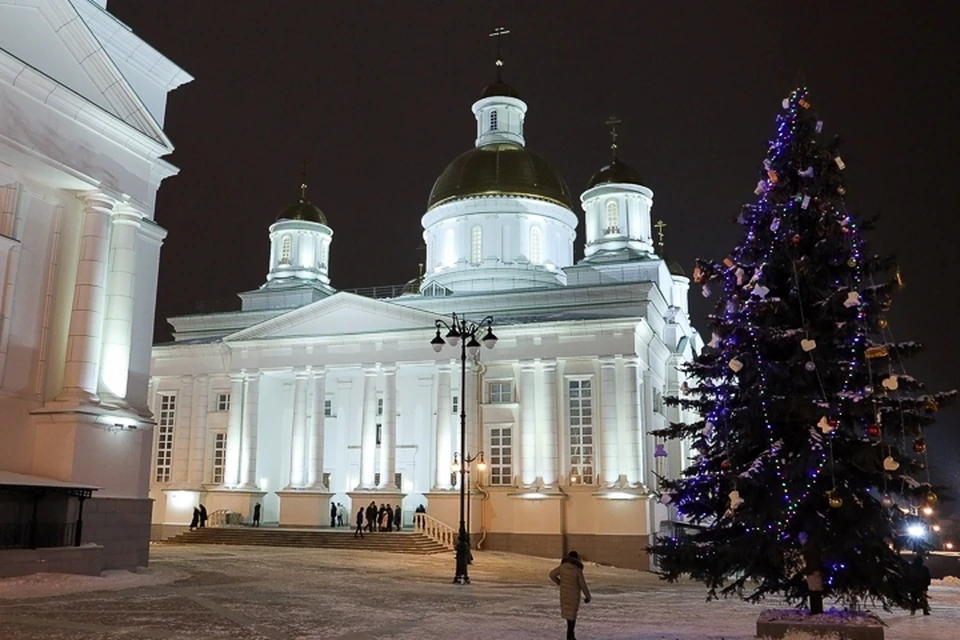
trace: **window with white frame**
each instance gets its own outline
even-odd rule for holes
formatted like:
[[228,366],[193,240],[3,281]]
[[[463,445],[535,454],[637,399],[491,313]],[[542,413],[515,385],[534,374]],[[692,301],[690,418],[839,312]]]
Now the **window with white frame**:
[[[394,483],[396,487],[402,489],[402,473],[394,473]],[[374,481],[375,486],[380,486],[381,474],[376,471]]]
[[490,114],[490,128],[489,126],[490,131],[494,131],[498,130],[498,112],[494,109]]
[[216,394],[215,411],[220,412],[225,412],[229,411],[230,407],[231,393],[220,392]]
[[569,441],[569,458],[570,484],[594,484],[594,438],[592,396],[592,387],[590,379],[570,379],[568,383]]
[[331,478],[331,473],[329,472],[325,472],[323,473],[322,474],[322,480],[323,486],[327,487],[329,489],[331,485],[330,486]]
[[540,264],[542,261],[542,246],[541,231],[539,227],[533,227],[530,231],[530,262],[534,264]]
[[489,434],[489,463],[488,468],[489,474],[488,479],[490,485],[499,486],[507,486],[512,484],[513,471],[512,460],[512,427],[491,427]]
[[512,383],[509,381],[491,381],[488,387],[490,404],[505,404],[513,402],[512,393]]
[[479,264],[482,260],[482,228],[478,225],[474,225],[471,230],[471,264]]
[[451,398],[451,413],[457,416],[460,412],[459,395],[455,394]]
[[653,392],[653,411],[656,413],[663,413],[663,397],[661,391],[655,389]]
[[157,439],[156,462],[155,481],[159,483],[170,483],[171,477],[173,443],[176,412],[176,395],[170,394],[159,394],[159,410],[157,418]]
[[620,234],[620,231],[618,205],[616,201],[612,200],[606,203],[606,223],[605,234],[610,235]]
[[211,478],[213,483],[218,484],[222,484],[224,479],[224,474],[226,454],[226,433],[222,432],[217,432],[214,436],[212,462],[212,474]]
[[290,235],[284,235],[281,241],[281,247],[280,264],[288,265],[291,263],[292,249],[292,239]]
[[327,397],[324,401],[324,417],[334,417],[333,401],[333,397]]

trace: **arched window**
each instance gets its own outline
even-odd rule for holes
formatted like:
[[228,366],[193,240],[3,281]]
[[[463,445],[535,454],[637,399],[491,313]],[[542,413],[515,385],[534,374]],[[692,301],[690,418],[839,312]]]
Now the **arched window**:
[[280,264],[289,265],[291,261],[292,247],[292,239],[290,235],[284,235],[281,242]]
[[530,262],[534,264],[540,264],[542,261],[542,255],[541,232],[539,227],[533,227],[530,232]]
[[494,109],[490,114],[490,125],[489,127],[490,131],[494,131],[498,130],[498,112]]
[[619,217],[618,206],[616,201],[612,200],[606,204],[606,224],[605,235],[620,234]]
[[482,228],[478,225],[474,225],[471,230],[471,263],[478,264],[482,261]]

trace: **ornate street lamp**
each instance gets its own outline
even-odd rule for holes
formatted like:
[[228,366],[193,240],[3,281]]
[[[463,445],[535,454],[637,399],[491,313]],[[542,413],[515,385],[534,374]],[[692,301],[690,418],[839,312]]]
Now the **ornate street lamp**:
[[[479,353],[481,344],[476,335],[486,327],[486,333],[482,339],[483,345],[492,350],[499,339],[492,332],[493,317],[489,315],[476,324],[454,313],[450,323],[440,319],[436,320],[436,336],[430,341],[435,353],[441,353],[445,343],[453,347],[461,346],[461,368],[460,439],[461,447],[466,447],[466,365],[468,352],[472,358]],[[478,456],[464,457],[462,464],[455,455],[454,471],[460,474],[459,530],[456,548],[456,571],[453,583],[458,584],[469,584],[468,567],[470,552],[470,544],[465,521],[465,507],[467,476],[469,466]],[[445,338],[440,335],[443,329],[447,330]],[[482,454],[478,454],[482,464]]]

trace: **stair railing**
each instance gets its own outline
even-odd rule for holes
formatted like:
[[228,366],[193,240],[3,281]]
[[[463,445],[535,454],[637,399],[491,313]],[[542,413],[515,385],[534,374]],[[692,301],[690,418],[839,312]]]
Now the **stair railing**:
[[209,525],[211,527],[222,527],[230,524],[229,520],[230,510],[226,509],[220,509],[211,512],[208,517]]
[[449,549],[454,549],[458,533],[455,529],[424,513],[414,513],[414,530],[424,535],[435,542]]

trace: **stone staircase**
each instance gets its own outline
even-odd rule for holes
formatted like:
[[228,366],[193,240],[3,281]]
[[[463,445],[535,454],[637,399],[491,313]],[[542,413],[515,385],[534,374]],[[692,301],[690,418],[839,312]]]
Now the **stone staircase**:
[[293,529],[270,527],[210,527],[180,534],[163,542],[163,544],[180,545],[205,544],[216,545],[244,545],[301,548],[347,549],[425,555],[453,551],[422,534],[414,532],[383,532],[367,533],[364,538],[354,538],[352,532],[331,530]]

